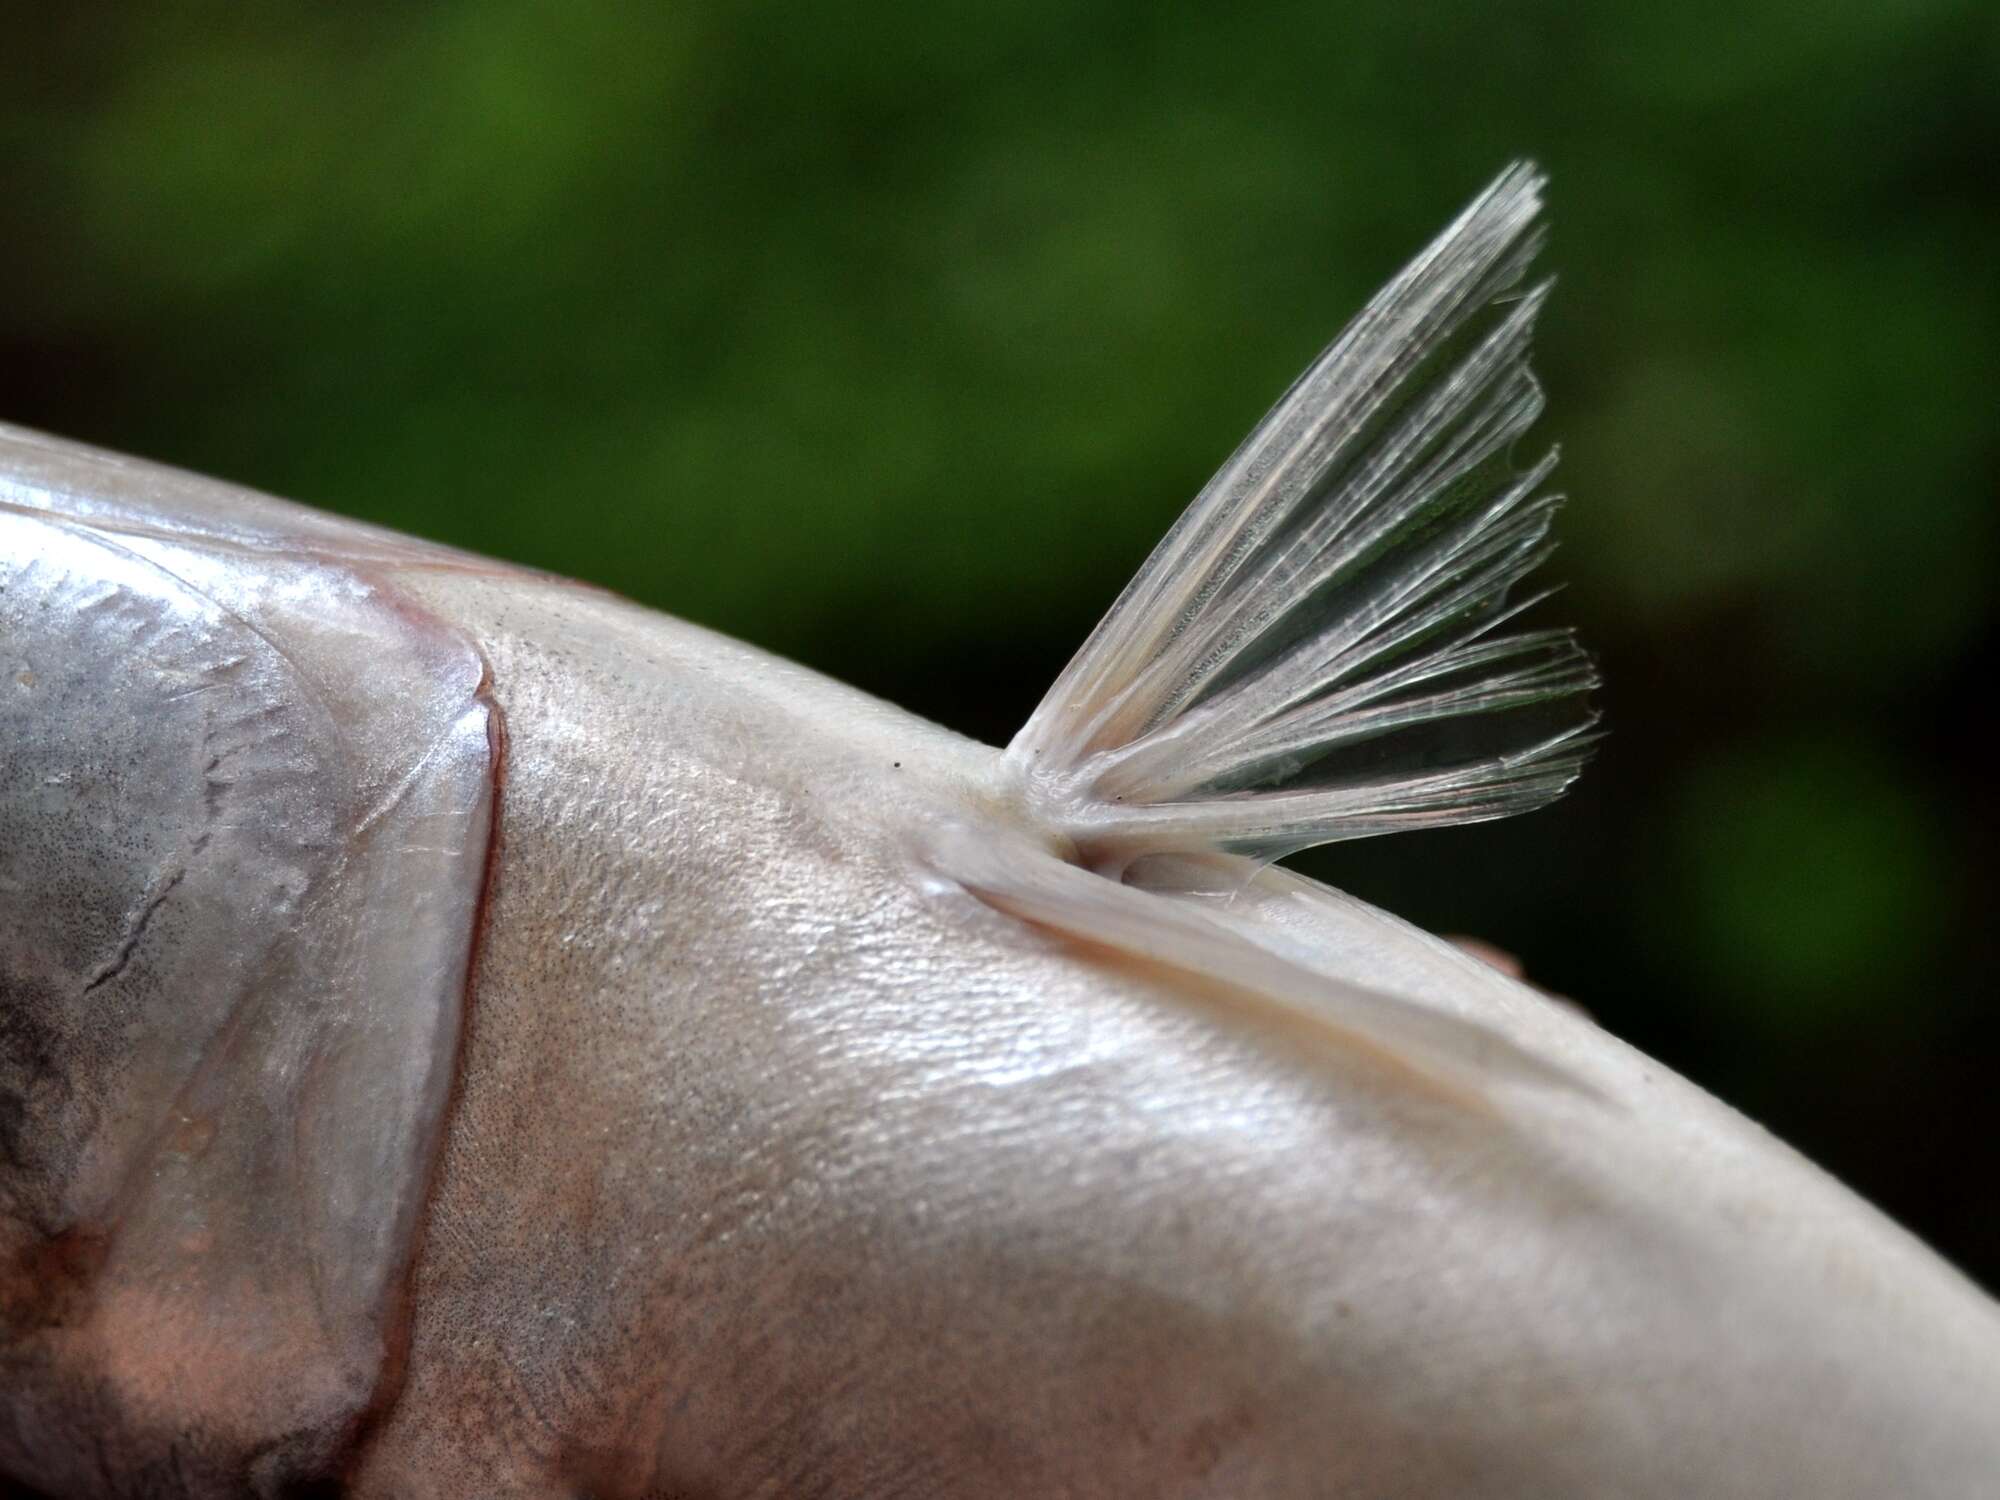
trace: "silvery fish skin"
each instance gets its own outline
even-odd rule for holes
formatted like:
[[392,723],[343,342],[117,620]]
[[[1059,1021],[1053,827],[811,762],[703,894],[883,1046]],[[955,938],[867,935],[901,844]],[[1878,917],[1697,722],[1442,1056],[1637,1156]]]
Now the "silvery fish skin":
[[[1575,724],[1443,772],[1299,781],[1367,713],[1422,730],[1479,702],[1511,715],[1588,684],[1565,637],[1490,652],[1486,634],[1402,657],[1329,627],[1310,695],[1264,636],[1272,591],[1322,611],[1321,543],[1291,548],[1323,494],[1426,464],[1463,432],[1468,473],[1533,414],[1508,391],[1527,332],[1503,321],[1468,387],[1496,404],[1423,407],[1396,465],[1346,462],[1380,427],[1318,421],[1407,343],[1444,338],[1488,270],[1510,285],[1539,182],[1505,177],[1296,386],[1170,538],[1012,748],[982,746],[766,654],[596,591],[13,428],[0,428],[0,1474],[54,1496],[279,1494],[329,1480],[362,1497],[1849,1497],[2000,1494],[2000,1310],[1923,1246],[1731,1110],[1550,999],[1381,912],[1263,861],[1275,848],[1546,801],[1575,773]],[[1540,554],[1527,488],[1503,507],[1480,498],[1415,621],[1477,571],[1482,610]],[[1415,486],[1392,596],[1432,563],[1438,516]],[[1354,548],[1355,587],[1374,600],[1380,549]]]

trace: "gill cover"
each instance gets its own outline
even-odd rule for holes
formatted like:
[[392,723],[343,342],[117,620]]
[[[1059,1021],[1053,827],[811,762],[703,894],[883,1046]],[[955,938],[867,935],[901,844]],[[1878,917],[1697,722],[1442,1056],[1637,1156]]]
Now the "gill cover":
[[115,1453],[117,1470],[171,1469],[199,1493],[201,1476],[253,1473],[264,1488],[321,1465],[377,1391],[396,1332],[402,1280],[450,1086],[493,813],[496,726],[476,650],[376,581],[370,565],[428,549],[226,486],[0,426],[0,1466],[59,1492],[93,1489],[86,1455]]

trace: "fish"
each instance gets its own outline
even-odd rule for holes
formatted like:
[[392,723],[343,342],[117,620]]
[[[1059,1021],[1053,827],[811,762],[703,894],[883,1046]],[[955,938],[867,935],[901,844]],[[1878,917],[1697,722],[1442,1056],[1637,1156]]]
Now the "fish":
[[1506,817],[1550,803],[1580,775],[1597,739],[1596,666],[1568,629],[1526,623],[1554,532],[1553,457],[1515,459],[1544,402],[1530,367],[1545,181],[1525,163],[1504,170],[1315,360],[1182,514],[1007,747],[985,746],[766,653],[587,586],[22,429],[0,426],[0,1476],[45,1496],[740,1500],[1026,1496],[1320,1500],[1336,1497],[1964,1497],[2000,1494],[2000,1310],[1934,1252],[1765,1132],[1554,997],[1276,861],[1315,844]]

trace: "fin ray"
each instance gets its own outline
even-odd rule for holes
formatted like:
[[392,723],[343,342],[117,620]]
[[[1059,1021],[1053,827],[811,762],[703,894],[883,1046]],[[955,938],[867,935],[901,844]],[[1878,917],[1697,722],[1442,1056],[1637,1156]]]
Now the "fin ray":
[[1589,1089],[1562,1067],[1533,1054],[1492,1026],[1344,980],[1257,936],[1260,929],[1192,896],[1174,897],[1104,879],[1027,843],[951,825],[934,833],[927,859],[953,882],[998,911],[1076,943],[1153,965],[1266,1014],[1305,1041],[1367,1055],[1438,1086],[1463,1103],[1483,1103],[1496,1083],[1586,1093]]
[[1546,556],[1557,497],[1542,490],[1554,455],[1516,473],[1509,452],[1543,405],[1526,357],[1547,286],[1520,285],[1540,241],[1541,175],[1520,164],[1508,170],[1377,296],[1298,380],[1169,531],[1008,748],[1037,810],[1093,862],[1110,867],[1151,851],[1214,848],[1271,856],[1334,839],[1508,815],[1550,801],[1574,779],[1594,735],[1584,695],[1596,682],[1590,661],[1564,630],[1494,634],[1522,608],[1507,596]]

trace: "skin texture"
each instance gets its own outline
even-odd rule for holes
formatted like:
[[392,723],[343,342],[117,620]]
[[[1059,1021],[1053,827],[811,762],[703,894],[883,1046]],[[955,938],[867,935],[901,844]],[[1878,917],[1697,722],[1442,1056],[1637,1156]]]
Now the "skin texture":
[[198,1493],[325,1471],[378,1387],[403,1318],[406,1271],[453,1076],[475,916],[490,847],[495,727],[480,657],[465,638],[370,579],[370,538],[321,547],[333,523],[202,482],[0,429],[0,683],[0,1333],[0,1379],[7,1393],[0,1463],[60,1493],[97,1493],[115,1472]]
[[[1299,878],[1226,856],[1183,859],[1141,890],[1079,868],[1037,819],[1001,755],[761,653],[590,590],[383,537],[258,498],[47,445],[6,514],[60,512],[95,538],[164,531],[244,572],[309,565],[349,580],[314,597],[366,606],[349,661],[450,645],[386,699],[456,706],[423,726],[393,714],[360,740],[406,774],[466,711],[489,716],[473,756],[492,802],[460,799],[401,844],[481,853],[477,898],[465,908],[453,1023],[382,1051],[449,1083],[437,1122],[353,1230],[401,1244],[377,1290],[344,1301],[323,1176],[294,1174],[296,1203],[260,1198],[268,1299],[218,1311],[200,1277],[152,1270],[166,1242],[145,1216],[106,1224],[107,1260],[69,1269],[67,1300],[9,1326],[0,1464],[51,1492],[74,1495],[271,1493],[322,1476],[363,1497],[1145,1497],[1974,1496],[2000,1471],[2000,1314],[1927,1250],[1752,1125],[1545,996],[1384,914]],[[1129,912],[1202,913],[1234,942],[1304,978],[1276,1003],[1162,945],[1089,937]],[[1491,1035],[1541,1068],[1438,1066],[1423,1047],[1351,1022],[1364,989]],[[321,1334],[357,1305],[372,1343],[280,1342],[287,1378],[190,1385],[212,1348],[254,1343],[242,1325]],[[404,955],[410,892],[390,881],[336,924],[375,954]],[[283,626],[284,590],[226,601],[293,660],[307,660],[316,608]],[[378,1118],[361,1093],[350,1107],[297,1114],[288,1138],[325,1152]],[[67,1230],[56,1197],[41,1220],[11,1214],[17,1265]],[[139,1285],[174,1315],[111,1330],[121,1291]],[[120,1339],[164,1372],[134,1386],[105,1379]],[[405,964],[394,994],[437,993],[438,965]],[[111,1080],[165,1094],[153,1068],[129,1063]],[[226,1178],[212,1212],[245,1214],[239,1181]],[[32,1139],[58,1156],[71,1141],[40,1116]],[[134,973],[178,972],[140,944]]]
[[945,815],[1011,818],[989,752],[732,644],[589,594],[455,576],[420,585],[441,614],[496,621],[483,635],[510,723],[504,841],[461,1096],[418,1277],[410,1381],[358,1471],[361,1494],[880,1495],[1960,1495],[1995,1471],[2000,1339],[1992,1305],[1910,1240],[1743,1120],[1545,998],[1364,906],[1277,872],[1236,897],[1242,919],[1314,949],[1348,978],[1481,1020],[1570,1071],[1581,1088],[1512,1090],[1469,1102],[1328,1036],[1270,1023],[1175,975],[1001,918],[919,864],[926,827]]

